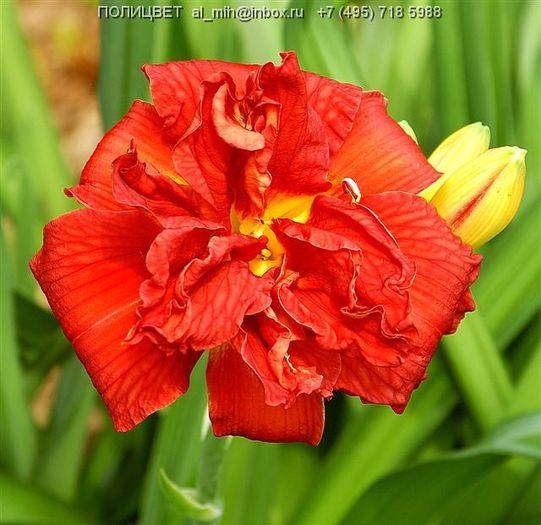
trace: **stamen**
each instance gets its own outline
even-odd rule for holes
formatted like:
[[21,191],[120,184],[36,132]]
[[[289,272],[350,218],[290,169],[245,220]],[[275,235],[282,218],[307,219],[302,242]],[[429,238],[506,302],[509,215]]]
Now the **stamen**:
[[284,356],[285,359],[287,364],[293,373],[296,373],[297,371],[297,370],[294,366],[291,361],[291,357],[288,352]]
[[358,203],[361,198],[361,193],[357,184],[353,179],[347,177],[342,180],[342,186],[344,193],[348,194],[351,198],[353,203]]

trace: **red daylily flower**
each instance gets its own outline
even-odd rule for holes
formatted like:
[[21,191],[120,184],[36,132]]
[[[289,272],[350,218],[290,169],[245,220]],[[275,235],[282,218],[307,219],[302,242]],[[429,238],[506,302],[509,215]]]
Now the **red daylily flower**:
[[188,390],[190,372],[204,350],[208,350],[207,378],[210,416],[216,435],[234,434],[262,440],[320,442],[324,420],[323,401],[339,389],[370,403],[387,404],[402,413],[414,388],[418,386],[441,336],[454,330],[465,313],[475,308],[469,290],[477,275],[480,258],[450,230],[434,209],[416,194],[439,177],[414,142],[387,113],[384,96],[300,70],[295,54],[285,53],[281,65],[244,65],[213,61],[194,61],[145,66],[154,104],[136,101],[123,119],[105,135],[85,167],[79,185],[67,191],[86,207],[57,218],[45,227],[43,247],[30,265],[63,329],[107,405],[116,429],[126,431]]

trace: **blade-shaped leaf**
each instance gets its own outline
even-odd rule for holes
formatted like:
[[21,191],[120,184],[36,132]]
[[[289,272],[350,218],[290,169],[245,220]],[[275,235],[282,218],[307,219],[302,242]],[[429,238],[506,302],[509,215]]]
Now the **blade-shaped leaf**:
[[36,435],[25,394],[15,331],[15,320],[13,308],[13,296],[11,272],[11,266],[4,237],[4,228],[0,225],[0,341],[1,355],[0,378],[0,441],[3,446],[0,447],[2,462],[10,467],[17,477],[23,478],[29,475],[34,461],[36,450]]
[[87,439],[88,418],[95,395],[91,383],[80,362],[73,356],[63,368],[62,374],[53,409],[51,422],[47,430],[35,477],[38,484],[50,493],[61,499],[69,501],[74,499]]
[[[358,501],[344,521],[346,524],[369,523],[399,523],[403,525],[416,525],[420,523],[437,523],[446,516],[446,511],[456,498],[460,497],[469,486],[482,478],[503,461],[506,456],[520,454],[530,457],[540,457],[541,415],[538,413],[507,422],[496,429],[479,445],[463,452],[430,462],[413,466],[385,477],[373,485]],[[532,440],[536,441],[536,445],[532,445]]]
[[2,502],[0,510],[0,524],[13,524],[28,525],[49,523],[77,525],[90,525],[94,522],[85,516],[81,515],[78,511],[36,489],[16,481],[0,472],[0,493],[2,497]]
[[182,486],[193,485],[195,481],[195,475],[198,458],[201,448],[201,423],[206,404],[204,370],[205,366],[202,358],[192,373],[189,391],[171,406],[160,414],[157,433],[153,442],[153,447],[143,486],[143,492],[140,502],[140,525],[152,525],[156,523],[167,524],[178,523],[180,518],[177,513],[171,513],[171,506],[164,496],[159,487],[159,470],[163,468],[174,481]]
[[210,502],[204,502],[200,501],[198,493],[195,489],[184,488],[177,485],[168,477],[163,469],[160,472],[160,485],[163,491],[178,513],[186,517],[205,523],[210,522],[220,517],[222,513],[221,508]]

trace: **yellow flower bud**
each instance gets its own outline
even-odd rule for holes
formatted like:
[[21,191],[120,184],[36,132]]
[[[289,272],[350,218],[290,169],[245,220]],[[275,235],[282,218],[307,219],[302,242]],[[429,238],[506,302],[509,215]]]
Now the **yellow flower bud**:
[[476,158],[488,150],[490,139],[490,129],[479,122],[465,126],[445,139],[434,151],[428,160],[434,168],[442,173],[442,176],[419,194],[424,198],[429,201],[451,175],[455,171],[468,162]]
[[450,174],[430,201],[453,231],[465,241],[475,247],[481,246],[503,230],[513,218],[518,209],[523,194],[526,150],[515,147],[500,147],[485,152],[477,156]]

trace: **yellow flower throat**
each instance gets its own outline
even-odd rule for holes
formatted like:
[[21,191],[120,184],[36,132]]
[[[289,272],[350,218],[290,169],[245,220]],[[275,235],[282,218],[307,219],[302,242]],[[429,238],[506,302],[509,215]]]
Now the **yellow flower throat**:
[[264,236],[268,239],[265,246],[256,257],[249,262],[249,267],[253,274],[261,276],[268,270],[281,264],[285,250],[271,227],[273,219],[280,218],[287,218],[299,223],[305,223],[308,219],[314,196],[305,196],[275,198],[269,203],[261,216],[251,216],[241,217],[233,206],[231,210],[231,224],[234,232],[258,238]]

